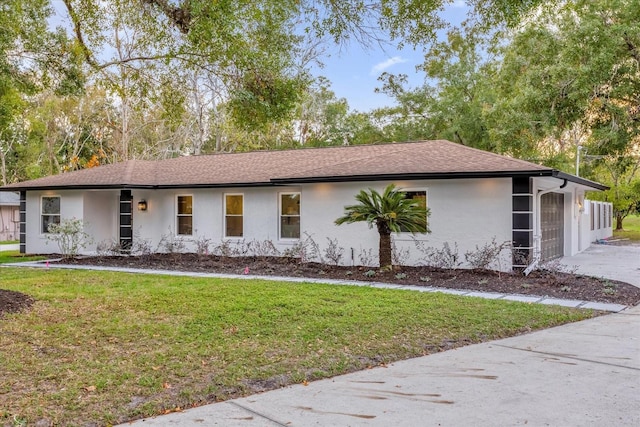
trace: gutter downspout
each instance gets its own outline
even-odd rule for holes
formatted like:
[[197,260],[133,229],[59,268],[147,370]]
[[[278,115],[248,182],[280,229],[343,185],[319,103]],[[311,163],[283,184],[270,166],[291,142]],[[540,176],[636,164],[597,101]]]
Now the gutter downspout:
[[536,210],[534,213],[536,214],[534,242],[535,240],[534,249],[534,258],[530,265],[524,270],[525,276],[528,276],[538,265],[541,259],[541,197],[546,194],[565,188],[568,182],[565,178],[563,184],[547,190],[542,191],[538,190],[536,204]]

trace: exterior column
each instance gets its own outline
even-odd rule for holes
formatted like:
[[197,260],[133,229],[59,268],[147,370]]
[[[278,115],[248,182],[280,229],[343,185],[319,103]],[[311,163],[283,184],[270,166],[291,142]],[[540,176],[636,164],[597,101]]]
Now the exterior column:
[[533,198],[532,181],[531,177],[526,176],[522,177],[512,177],[512,237],[513,245],[512,268],[515,270],[524,270],[533,260],[534,245],[533,238]]
[[21,191],[20,194],[19,217],[19,252],[22,254],[26,254],[26,191]]
[[131,190],[121,190],[119,208],[119,239],[120,247],[122,252],[130,252],[132,247],[133,238],[132,207],[132,201],[133,199]]

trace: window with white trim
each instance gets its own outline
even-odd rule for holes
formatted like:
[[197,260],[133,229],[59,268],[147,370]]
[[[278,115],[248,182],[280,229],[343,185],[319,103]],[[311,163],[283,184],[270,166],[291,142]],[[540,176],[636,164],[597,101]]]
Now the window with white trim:
[[243,237],[243,194],[225,194],[225,237],[230,238]]
[[177,214],[176,223],[176,235],[182,235],[189,236],[193,234],[193,195],[178,195],[176,199],[177,206],[176,210]]
[[60,224],[60,210],[61,200],[60,196],[43,196],[41,199],[41,232],[44,234],[49,233],[49,226],[52,224]]
[[[415,201],[422,207],[426,209],[427,207],[427,194],[426,190],[402,190],[406,195],[405,199],[410,199]],[[409,232],[403,227],[401,227],[401,232]],[[425,215],[425,226],[426,224],[427,218]],[[421,232],[426,232],[426,228]]]
[[301,193],[296,192],[294,193],[280,193],[280,239],[300,239],[300,209]]

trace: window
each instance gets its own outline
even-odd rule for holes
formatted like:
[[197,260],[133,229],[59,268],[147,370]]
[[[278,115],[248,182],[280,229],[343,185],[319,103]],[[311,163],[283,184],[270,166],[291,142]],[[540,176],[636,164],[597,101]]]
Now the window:
[[178,195],[177,198],[177,235],[192,235],[193,229],[193,196],[189,195]]
[[49,233],[49,226],[52,224],[60,224],[60,196],[47,196],[41,198],[41,233]]
[[225,237],[243,237],[243,194],[225,194]]
[[300,193],[282,193],[280,196],[280,239],[300,239]]
[[[421,207],[426,208],[427,206],[427,195],[426,191],[403,191],[406,195],[406,199],[411,199],[418,203]],[[408,232],[408,230],[401,226],[401,232]],[[425,226],[422,232],[426,232],[426,216],[425,219]]]

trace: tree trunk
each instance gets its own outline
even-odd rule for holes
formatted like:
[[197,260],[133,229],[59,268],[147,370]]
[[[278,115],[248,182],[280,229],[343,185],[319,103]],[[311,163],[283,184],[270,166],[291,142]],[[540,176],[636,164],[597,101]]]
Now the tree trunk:
[[615,230],[619,231],[622,230],[623,230],[623,222],[624,216],[620,213],[616,213],[616,226]]
[[392,265],[392,256],[391,241],[391,237],[390,233],[382,233],[381,231],[379,242],[379,257],[380,269]]
[[7,179],[5,155],[0,148],[0,167],[1,177],[2,183],[1,181],[2,186],[8,185],[7,184]]

